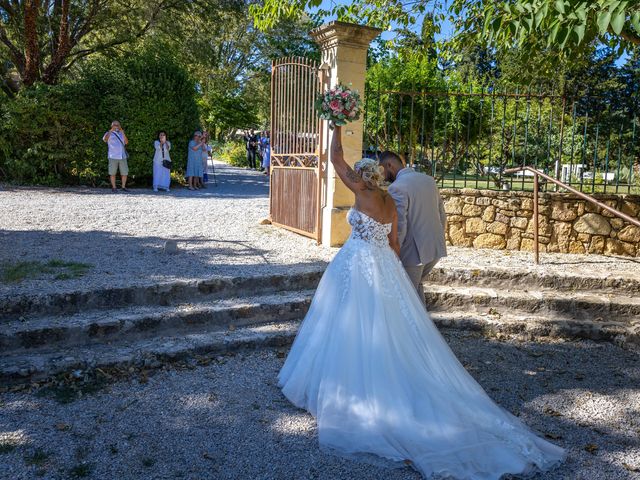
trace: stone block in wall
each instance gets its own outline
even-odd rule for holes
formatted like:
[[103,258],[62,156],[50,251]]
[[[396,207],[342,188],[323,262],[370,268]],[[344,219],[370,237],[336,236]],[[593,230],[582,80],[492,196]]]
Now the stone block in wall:
[[600,209],[599,207],[595,205],[590,202],[585,201],[584,206],[585,212],[588,213],[598,213]]
[[511,250],[519,250],[520,248],[521,239],[520,235],[516,235],[518,236],[514,236],[507,238],[506,247],[506,249]]
[[491,206],[487,206],[484,210],[481,219],[486,222],[492,222],[495,220],[496,208],[497,207]]
[[576,208],[577,214],[577,216],[580,217],[585,214],[585,203],[584,201],[577,203],[577,210]]
[[[523,238],[521,242],[520,249],[522,251],[534,252],[534,241],[531,239]],[[539,251],[541,252],[545,252],[547,251],[546,246],[545,244],[541,243],[539,245]]]
[[474,196],[465,196],[463,200],[465,204],[475,205],[476,197]]
[[486,232],[486,222],[485,222],[479,218],[468,218],[465,223],[465,229],[466,233],[482,234]]
[[465,233],[464,228],[462,224],[449,224],[448,228],[449,238],[450,243],[455,246],[470,247],[472,244],[472,239],[467,237]]
[[503,236],[491,233],[484,233],[475,238],[472,245],[476,248],[504,249],[506,245],[506,242]]
[[495,234],[504,235],[506,234],[508,230],[508,226],[506,224],[499,222],[495,222],[488,224],[486,228],[487,232],[493,233]]
[[[541,215],[539,219],[538,230],[539,235],[549,236],[552,234],[552,230],[551,225],[547,218]],[[532,219],[528,224],[526,232],[530,233],[534,233],[534,222]]]
[[526,210],[533,210],[533,199],[531,198],[523,198],[521,202],[521,209]]
[[584,254],[586,251],[583,243],[579,241],[571,241],[569,244],[569,253],[578,254]]
[[500,199],[496,199],[492,200],[492,205],[493,205],[500,209],[509,210],[515,210],[521,208],[521,200],[517,198],[511,198],[507,200]]
[[552,227],[551,245],[557,245],[559,252],[568,252],[571,239],[572,227],[571,223],[567,222],[553,222]]
[[519,217],[532,218],[533,216],[533,211],[529,210],[518,210],[515,214]]
[[506,216],[501,213],[497,213],[495,216],[495,221],[497,221],[507,224],[511,223],[510,222],[510,217]]
[[589,253],[603,254],[605,247],[605,237],[597,235],[592,237],[589,245],[588,252]]
[[628,225],[618,232],[617,236],[620,240],[625,242],[640,243],[640,229],[636,226],[632,225]]
[[447,222],[450,223],[456,223],[463,222],[467,219],[461,215],[447,215]]
[[609,238],[610,239],[606,239],[606,244],[605,248],[604,253],[608,255],[622,255],[635,256],[636,252],[636,244],[634,244]]
[[485,197],[479,197],[475,199],[475,204],[481,206],[486,206],[491,205],[491,198]]
[[584,243],[589,243],[591,239],[591,235],[583,233],[579,233],[577,236],[577,240]]
[[481,215],[483,210],[482,206],[478,206],[473,204],[465,204],[462,210],[462,215],[466,217],[477,217]]
[[464,203],[463,198],[455,196],[453,197],[449,197],[445,202],[444,200],[444,205],[445,213],[450,214],[454,214],[461,215]]
[[510,219],[510,226],[518,228],[524,230],[526,229],[529,221],[527,218],[518,217],[514,217]]
[[513,210],[509,210],[501,209],[500,212],[501,213],[504,215],[508,217],[514,217],[516,216],[516,212]]
[[637,217],[640,213],[640,202],[633,202],[628,200],[624,200],[621,207],[621,211],[626,214],[633,217]]
[[614,229],[619,230],[623,227],[625,222],[621,219],[619,218],[611,218],[609,221],[609,222]]
[[[601,202],[615,209],[618,209],[617,203],[619,203],[615,200],[609,200]],[[617,216],[602,208],[601,215],[609,218],[613,218]]]
[[570,208],[572,206],[562,202],[552,202],[551,218],[554,220],[563,221],[574,221],[577,217],[577,213],[574,208]]
[[578,233],[586,233],[594,235],[610,235],[611,227],[607,219],[600,215],[595,213],[586,213],[586,214],[574,222],[573,227]]

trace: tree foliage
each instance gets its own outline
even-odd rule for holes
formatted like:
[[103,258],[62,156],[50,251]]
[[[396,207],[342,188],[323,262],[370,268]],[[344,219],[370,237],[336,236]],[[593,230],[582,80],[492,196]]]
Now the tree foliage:
[[50,86],[42,84],[23,90],[11,101],[6,101],[1,105],[0,130],[6,133],[0,141],[0,173],[7,180],[22,183],[59,184],[95,183],[107,177],[106,147],[101,137],[114,119],[120,120],[129,138],[128,144],[130,175],[135,183],[141,184],[151,175],[152,143],[160,129],[166,130],[173,145],[172,157],[176,170],[182,170],[186,163],[187,142],[199,122],[195,86],[185,69],[166,51],[158,47],[123,57],[96,58],[84,65],[80,79]]
[[533,0],[454,0],[450,2],[435,0],[356,0],[348,4],[335,4],[329,9],[319,9],[321,2],[317,0],[265,0],[262,5],[255,4],[251,10],[258,28],[268,29],[283,19],[296,18],[306,10],[316,9],[316,15],[321,17],[334,16],[341,20],[362,22],[384,28],[394,24],[405,27],[415,24],[418,18],[427,13],[442,21],[447,15],[456,27],[455,47],[472,42],[486,44],[507,49],[517,46],[521,48],[536,46],[539,38],[544,38],[548,48],[572,50],[595,41],[627,49],[634,45],[640,45],[640,3],[633,0]]
[[82,58],[131,42],[147,33],[156,22],[161,13],[169,11],[182,3],[177,0],[129,0],[124,2],[113,0],[25,0],[21,1],[3,0],[0,4],[0,58],[9,59],[18,74],[18,79],[5,78],[6,91],[15,92],[23,85],[29,86],[40,80],[49,85],[57,83],[61,75]]

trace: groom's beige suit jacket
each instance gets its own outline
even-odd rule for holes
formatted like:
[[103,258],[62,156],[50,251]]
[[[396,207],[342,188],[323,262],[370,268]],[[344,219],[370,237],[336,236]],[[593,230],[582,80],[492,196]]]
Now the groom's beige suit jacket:
[[394,182],[389,186],[388,190],[395,202],[398,213],[398,237],[401,247],[400,258],[404,266],[427,265],[447,255],[445,238],[446,218],[443,202],[433,177],[415,171],[409,168],[405,168],[399,171]]

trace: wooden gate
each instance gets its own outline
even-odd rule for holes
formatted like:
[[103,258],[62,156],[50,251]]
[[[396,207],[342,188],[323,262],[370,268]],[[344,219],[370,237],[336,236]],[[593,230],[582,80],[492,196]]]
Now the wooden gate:
[[321,135],[320,122],[314,110],[314,102],[321,88],[321,74],[315,61],[301,57],[287,57],[272,62],[271,97],[271,160],[270,211],[272,223],[310,237],[320,240],[321,230],[320,216],[321,196]]

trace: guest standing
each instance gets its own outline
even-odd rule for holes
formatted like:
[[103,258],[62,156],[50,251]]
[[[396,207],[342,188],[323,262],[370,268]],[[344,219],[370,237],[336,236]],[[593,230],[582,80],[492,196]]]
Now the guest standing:
[[160,189],[170,192],[170,169],[165,166],[166,162],[171,162],[170,154],[171,144],[167,139],[166,132],[161,131],[158,136],[158,140],[154,141],[155,154],[153,160],[153,191],[156,192]]
[[247,154],[247,161],[249,168],[253,169],[257,168],[256,160],[257,148],[258,140],[256,135],[251,131],[247,131],[244,136],[245,145]]
[[196,131],[188,145],[188,154],[186,176],[188,180],[189,190],[195,190],[199,189],[199,183],[203,173],[202,152],[205,144],[202,140],[202,134],[200,131]]
[[265,131],[263,135],[260,140],[260,146],[262,157],[262,167],[264,170],[264,174],[269,175],[270,171],[270,135],[269,131]]
[[128,173],[128,165],[127,160],[128,156],[125,147],[128,143],[128,139],[124,131],[121,126],[119,121],[113,121],[110,130],[103,135],[103,140],[108,146],[108,171],[112,188],[112,192],[116,193],[116,175],[119,169],[121,177],[121,186],[123,191],[127,192],[126,184]]
[[202,188],[206,188],[206,184],[208,181],[208,159],[212,148],[209,144],[209,136],[208,132],[204,131],[202,137],[204,144],[204,148],[202,152],[203,170],[203,175],[201,179]]

